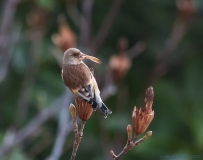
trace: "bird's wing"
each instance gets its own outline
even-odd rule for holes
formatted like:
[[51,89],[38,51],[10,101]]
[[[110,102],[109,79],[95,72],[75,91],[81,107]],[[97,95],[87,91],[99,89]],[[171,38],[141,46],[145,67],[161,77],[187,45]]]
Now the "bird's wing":
[[[92,84],[92,88],[97,96],[97,93],[99,96],[100,93],[96,80],[93,74],[90,72],[91,79],[90,82],[91,86]],[[87,66],[88,70],[90,68],[84,63],[83,63],[86,68]]]
[[[82,87],[78,89],[77,93],[75,95],[83,99],[91,104],[93,108],[96,108],[98,104],[97,103],[101,101],[100,94],[99,96],[100,92],[101,91],[99,91],[97,83],[92,73],[90,72],[91,79],[88,85],[86,86],[82,86]],[[88,68],[89,69],[86,64],[82,63]]]
[[81,98],[86,101],[92,106],[95,111],[98,106],[97,100],[97,96],[95,95],[95,91],[92,85],[92,84],[87,85],[89,86],[84,86],[79,89],[75,94],[77,97]]
[[104,103],[102,101],[100,95],[100,91],[99,91],[97,83],[93,75],[90,76],[92,77],[89,85],[78,90],[78,95],[88,102],[92,106],[95,111],[97,107],[98,108],[99,108],[104,116],[106,118],[110,113],[111,115],[112,111],[108,109]]
[[77,95],[77,96],[87,101],[89,101],[89,100],[94,98],[94,90],[92,89],[92,85],[90,84],[87,86],[82,86],[79,90],[78,88]]

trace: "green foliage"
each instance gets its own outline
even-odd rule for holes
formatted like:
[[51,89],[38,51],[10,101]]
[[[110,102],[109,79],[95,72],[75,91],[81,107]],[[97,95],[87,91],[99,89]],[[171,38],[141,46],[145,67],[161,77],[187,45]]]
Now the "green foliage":
[[38,3],[40,7],[48,9],[53,10],[56,5],[57,1],[53,0],[37,0],[37,4]]
[[27,157],[20,147],[18,148],[17,146],[12,152],[12,153],[8,155],[1,158],[3,160],[14,160],[12,159],[19,160],[27,160],[31,159]]
[[[153,106],[155,113],[155,117],[148,129],[154,131],[151,137],[129,152],[123,159],[159,159],[163,155],[202,155],[203,151],[203,127],[202,123],[203,103],[203,53],[202,40],[203,34],[202,30],[203,26],[203,1],[195,0],[196,13],[185,34],[171,55],[166,61],[169,65],[167,72],[153,83],[148,84],[152,77],[149,77],[157,63],[157,60],[161,53],[171,34],[173,27],[178,22],[177,15],[176,1],[150,0],[126,0],[122,5],[117,17],[110,30],[104,43],[98,52],[96,56],[102,60],[102,65],[93,66],[101,89],[103,83],[100,79],[108,69],[109,58],[114,54],[118,52],[117,41],[121,36],[125,36],[129,41],[129,49],[140,40],[146,42],[146,50],[134,59],[132,59],[132,66],[127,75],[119,86],[116,95],[109,97],[105,102],[113,112],[107,119],[103,119],[102,114],[96,112],[87,122],[84,132],[84,136],[77,153],[76,159],[87,159],[102,160],[109,156],[110,149],[114,149],[115,153],[119,153],[126,143],[127,137],[126,128],[128,124],[131,124],[131,116],[134,105],[140,107],[144,106],[144,95],[148,85],[153,85],[155,96]],[[26,93],[24,98],[27,103],[28,109],[26,113],[25,119],[19,127],[22,128],[45,107],[49,108],[53,101],[65,92],[65,86],[61,78],[61,70],[53,53],[55,53],[61,61],[62,52],[56,51],[57,47],[51,41],[51,37],[58,31],[57,26],[57,18],[59,14],[64,13],[68,23],[80,41],[80,29],[74,22],[71,16],[66,10],[76,8],[81,14],[81,1],[77,2],[71,2],[52,0],[39,0],[35,1],[22,1],[17,8],[13,26],[20,23],[22,26],[20,37],[15,47],[9,64],[7,76],[0,84],[0,139],[2,143],[8,127],[17,126],[16,119],[21,119],[21,117],[15,117],[20,106],[20,98],[22,93]],[[29,138],[6,155],[2,160],[37,160],[45,159],[51,152],[57,131],[58,117],[56,117],[44,124],[34,136]],[[100,29],[100,28],[113,1],[103,0],[94,1],[91,26],[92,32],[92,36],[95,37]],[[26,20],[32,11],[41,8],[46,14],[44,21],[44,29],[42,32],[42,38],[39,38],[40,44],[36,47],[29,35],[32,31],[39,30],[41,23],[31,27]],[[61,160],[68,160],[71,154],[74,137],[73,132],[67,138]],[[122,102],[118,99],[125,96],[127,102]],[[26,78],[32,77],[27,84]],[[75,19],[81,26],[80,19]],[[124,92],[123,87],[128,91]],[[32,71],[33,67],[37,70]],[[1,21],[3,15],[0,15]]]

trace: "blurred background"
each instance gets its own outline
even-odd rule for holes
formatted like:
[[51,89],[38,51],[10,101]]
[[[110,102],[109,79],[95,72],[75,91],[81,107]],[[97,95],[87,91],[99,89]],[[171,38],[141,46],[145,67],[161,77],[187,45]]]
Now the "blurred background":
[[93,67],[95,75],[105,103],[113,112],[106,120],[99,111],[95,112],[87,122],[84,131],[84,136],[78,150],[76,159],[91,159],[95,160],[112,159],[109,152],[112,148],[117,155],[126,144],[127,137],[126,128],[131,122],[131,117],[134,106],[141,107],[145,106],[144,100],[145,92],[149,86],[153,86],[155,95],[153,107],[155,114],[154,119],[147,130],[152,130],[154,135],[126,154],[123,159],[163,159],[163,156],[171,155],[199,155],[203,156],[203,105],[203,17],[203,0],[172,0],[168,1],[156,0],[78,0],[0,0],[0,144],[0,160],[66,160],[70,158],[74,139],[72,121],[69,111],[69,104],[74,102],[72,95],[65,86],[61,78],[61,65],[63,53],[67,48],[75,47],[87,54],[95,56],[101,59],[102,65],[95,65],[89,61],[85,61],[89,67]]

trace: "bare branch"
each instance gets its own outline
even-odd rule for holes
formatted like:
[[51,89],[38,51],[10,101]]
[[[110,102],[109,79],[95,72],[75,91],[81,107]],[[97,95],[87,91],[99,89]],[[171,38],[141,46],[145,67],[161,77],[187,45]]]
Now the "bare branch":
[[[127,127],[127,131],[128,137],[126,144],[122,151],[117,155],[114,154],[113,150],[110,151],[110,153],[113,157],[114,160],[118,160],[125,155],[128,151],[132,149],[136,146],[138,145],[152,135],[152,131],[148,131],[146,135],[142,138],[137,141],[136,141],[138,136],[144,132],[146,132],[145,131],[151,122],[154,116],[154,111],[152,111],[152,106],[154,95],[153,87],[149,87],[146,91],[145,100],[144,100],[146,104],[145,107],[146,108],[141,108],[138,110],[135,106],[132,114],[132,125],[129,124]],[[132,138],[132,134],[134,131],[134,138]]]
[[[39,54],[40,46],[43,34],[39,31],[33,30],[32,29],[30,37],[32,45],[28,68],[27,68],[23,82],[19,98],[18,105],[16,113],[15,122],[17,127],[21,126],[25,119],[26,119],[28,110],[29,108],[30,95],[32,91],[33,90],[37,72],[38,72]],[[22,118],[19,118],[20,117]]]
[[67,105],[68,107],[67,101],[64,100],[63,105],[64,107],[61,109],[59,117],[59,122],[58,131],[55,142],[53,149],[51,154],[47,160],[59,160],[60,157],[63,151],[63,147],[66,141],[66,139],[72,128],[69,121],[70,121],[69,114],[68,110],[69,112]]
[[12,149],[17,145],[22,142],[37,131],[40,126],[47,121],[53,117],[57,114],[59,113],[59,111],[63,108],[63,104],[62,106],[61,103],[64,99],[68,102],[65,103],[70,103],[73,97],[70,91],[67,91],[64,95],[55,100],[51,107],[47,107],[40,112],[27,126],[20,130],[16,133],[15,138],[12,143],[6,144],[2,144],[0,147],[0,157],[4,155],[4,154]]
[[132,57],[132,59],[136,57],[140,54],[146,49],[146,45],[145,42],[141,41],[138,41],[134,46],[127,51],[130,57],[131,59]]
[[80,23],[81,21],[80,28],[80,43],[81,47],[87,48],[88,45],[90,40],[91,34],[91,21],[92,9],[94,1],[93,0],[89,0],[87,1],[83,0],[82,5],[82,14],[80,16]]
[[144,141],[152,135],[152,131],[148,131],[146,135],[142,138],[135,142],[135,145],[138,145]]
[[117,89],[116,85],[113,83],[113,79],[112,78],[110,69],[108,69],[106,75],[104,79],[104,85],[101,91],[101,97],[103,100],[103,101],[109,97],[115,94]]
[[[104,79],[104,85],[101,92],[101,96],[103,100],[104,100],[111,96],[115,94],[117,90],[117,87],[113,80],[112,73],[111,74],[111,70],[112,69],[108,68],[105,75],[106,75]],[[140,41],[138,41],[133,47],[126,51],[131,59],[135,58],[136,57],[144,51],[146,47],[146,44],[144,42]]]
[[6,49],[7,48],[9,43],[8,43],[10,39],[9,35],[8,37],[9,30],[12,24],[14,19],[14,15],[16,10],[17,5],[20,3],[20,0],[7,0],[3,11],[2,16],[3,14],[0,30],[0,59],[2,58],[2,54],[8,54],[7,53],[7,52],[5,53]]
[[[133,149],[134,147],[138,145],[142,142],[148,138],[152,135],[152,131],[148,131],[146,135],[142,138],[135,142],[131,141],[133,140],[129,141],[129,137],[126,144],[126,145],[121,152],[117,155],[114,154],[113,150],[110,151],[110,153],[113,157],[113,160],[118,160],[122,157],[129,151]],[[135,135],[136,138],[134,138],[134,141],[137,137]]]
[[9,63],[12,57],[12,55],[14,48],[20,37],[20,34],[22,26],[20,24],[16,24],[13,30],[13,31],[9,37],[10,37],[10,41],[9,46],[6,47],[4,51],[5,51],[0,57],[1,57],[0,60],[0,84],[3,81],[7,74],[8,70]]
[[187,32],[188,29],[192,19],[193,19],[193,15],[195,11],[194,2],[193,0],[185,1],[186,0],[181,1],[177,0],[177,9],[179,13],[178,15],[177,13],[177,17],[174,22],[174,26],[173,28],[170,36],[166,42],[162,50],[158,59],[157,58],[157,63],[150,74],[148,79],[151,80],[147,83],[151,84],[155,82],[158,79],[166,74],[172,65],[168,60],[170,59],[170,58],[174,53],[174,51],[177,47],[180,42]]
[[75,135],[75,137],[73,149],[71,157],[71,160],[75,160],[76,154],[80,143],[83,137],[83,132],[86,121],[82,121],[81,126],[81,128],[79,132],[78,133],[78,128],[76,116],[76,109],[74,105],[72,104],[70,104],[70,111],[72,116],[74,129]]
[[108,34],[110,29],[116,18],[118,14],[119,10],[121,6],[124,1],[125,0],[114,0],[112,6],[111,6],[107,15],[105,18],[103,23],[96,37],[97,38],[94,38],[91,42],[91,47],[90,45],[91,51],[93,55],[96,54],[96,53],[102,45],[105,39]]

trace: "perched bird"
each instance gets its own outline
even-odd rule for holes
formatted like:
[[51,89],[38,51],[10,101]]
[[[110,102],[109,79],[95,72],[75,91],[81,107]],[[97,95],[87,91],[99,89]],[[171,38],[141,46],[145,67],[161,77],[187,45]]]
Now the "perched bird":
[[98,107],[100,109],[105,118],[110,114],[113,113],[106,106],[102,101],[98,87],[97,83],[92,73],[85,63],[81,60],[86,59],[88,59],[100,64],[101,62],[98,58],[91,56],[89,56],[83,53],[79,50],[75,48],[69,48],[69,49],[65,51],[63,59],[62,68],[62,78],[65,84],[71,91],[74,94],[75,98],[79,98],[84,100],[90,104],[95,111]]

